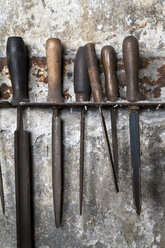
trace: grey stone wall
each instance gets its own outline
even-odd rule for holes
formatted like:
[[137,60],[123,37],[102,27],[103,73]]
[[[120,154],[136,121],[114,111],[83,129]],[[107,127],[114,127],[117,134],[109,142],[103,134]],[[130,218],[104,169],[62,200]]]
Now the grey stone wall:
[[[35,242],[37,248],[106,248],[165,248],[165,219],[164,215],[165,203],[165,161],[164,157],[165,151],[165,114],[163,109],[149,110],[150,109],[140,110],[141,161],[142,167],[142,193],[143,201],[141,214],[139,218],[135,212],[132,195],[132,181],[131,176],[128,111],[127,109],[119,109],[118,115],[119,167],[119,181],[120,193],[116,194],[114,188],[112,175],[105,148],[99,115],[97,109],[90,109],[87,116],[86,129],[85,158],[85,175],[83,216],[79,216],[79,139],[80,109],[61,110],[61,117],[64,123],[64,209],[62,226],[59,230],[55,228],[53,209],[51,169],[51,124],[52,110],[43,109],[27,109],[24,113],[24,121],[25,129],[31,132],[32,138],[33,164],[33,177],[35,220]],[[8,36],[18,35],[23,37],[30,50],[30,55],[45,56],[45,45],[47,38],[54,37],[60,38],[65,48],[65,58],[67,62],[65,65],[64,80],[65,101],[74,101],[73,80],[73,61],[77,50],[79,46],[91,41],[95,42],[98,58],[102,47],[109,44],[113,45],[120,58],[122,54],[122,42],[125,36],[132,34],[138,38],[140,46],[140,53],[144,56],[165,56],[165,0],[159,0],[115,0],[97,0],[93,1],[79,0],[33,0],[23,1],[0,0],[0,56],[6,57],[6,43]],[[14,152],[14,131],[16,127],[16,109],[0,109],[0,159],[2,166],[6,211],[5,217],[0,208],[0,248],[16,248],[16,242]],[[46,101],[47,97],[46,69],[34,63],[30,70],[29,93],[31,101]],[[6,65],[1,70],[0,78],[1,90],[6,86],[4,99],[11,100],[11,84]],[[145,71],[140,71],[141,75],[154,79],[158,75],[155,70],[156,64],[152,63]],[[109,136],[111,139],[110,112],[107,108],[104,112]],[[160,100],[164,100],[165,96],[164,88],[162,86]],[[104,85],[104,77],[102,73],[101,78]],[[157,61],[161,66],[164,62]]]

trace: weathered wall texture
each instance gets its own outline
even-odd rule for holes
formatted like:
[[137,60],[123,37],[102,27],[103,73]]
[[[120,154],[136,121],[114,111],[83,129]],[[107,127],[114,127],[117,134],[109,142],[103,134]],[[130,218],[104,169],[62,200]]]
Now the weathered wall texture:
[[[61,110],[61,117],[64,122],[64,206],[63,223],[60,229],[55,228],[53,212],[51,169],[51,121],[52,111],[44,109],[27,109],[24,114],[24,122],[26,130],[30,131],[32,135],[33,168],[35,223],[35,240],[37,248],[117,248],[165,248],[165,219],[164,215],[165,203],[165,161],[164,157],[165,151],[165,114],[164,109],[150,110],[141,110],[140,117],[142,178],[142,193],[143,197],[142,212],[140,217],[136,216],[132,196],[132,186],[129,144],[128,109],[119,109],[118,116],[119,164],[120,193],[116,194],[114,187],[110,168],[106,153],[98,111],[94,109],[88,111],[86,127],[85,160],[85,178],[83,216],[79,216],[78,212],[79,192],[79,132],[80,110]],[[122,54],[122,42],[125,36],[132,34],[136,36],[140,43],[140,53],[145,57],[165,56],[165,0],[115,0],[94,0],[90,1],[82,0],[27,0],[12,1],[8,0],[0,0],[0,56],[5,58],[7,37],[15,35],[22,36],[30,51],[30,55],[45,56],[45,43],[47,38],[54,37],[60,37],[65,48],[64,93],[66,101],[74,101],[73,80],[73,63],[76,51],[79,46],[91,41],[95,42],[99,58],[102,46],[109,44],[113,45],[120,58]],[[0,248],[16,248],[16,242],[14,160],[14,131],[16,127],[16,109],[0,109],[0,159],[2,166],[4,185],[6,212],[4,217],[0,208]],[[141,92],[144,100],[165,100],[164,70],[165,64],[163,58],[151,60],[140,72],[140,79],[145,81],[145,86],[141,83]],[[31,67],[29,87],[30,101],[46,101],[47,95],[46,66],[34,62]],[[11,85],[5,61],[1,66],[0,81],[2,99],[11,100]],[[111,138],[110,115],[109,110],[104,111],[109,134]],[[123,68],[119,66],[118,78],[122,86]],[[125,95],[125,84],[120,89],[121,96]],[[104,84],[104,77],[102,72],[101,79]]]

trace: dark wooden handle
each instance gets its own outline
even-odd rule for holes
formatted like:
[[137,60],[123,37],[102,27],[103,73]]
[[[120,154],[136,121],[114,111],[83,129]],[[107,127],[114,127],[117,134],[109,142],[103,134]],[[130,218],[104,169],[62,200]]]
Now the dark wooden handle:
[[89,43],[85,45],[85,51],[87,64],[90,81],[90,85],[91,84],[93,98],[95,102],[103,102],[103,92],[101,84],[101,82],[100,78],[98,65],[97,60],[95,49],[95,45],[93,43]]
[[22,37],[9,37],[7,41],[7,61],[11,80],[13,89],[13,97],[12,101],[13,105],[17,105],[20,102],[27,102],[28,100],[27,87],[27,65],[26,48],[23,41]]
[[104,70],[105,78],[105,87],[106,93],[108,100],[113,101],[117,101],[118,91],[117,87],[116,72],[117,61],[116,58],[116,53],[113,47],[111,46],[106,46],[102,48],[101,54],[102,62]]
[[125,38],[123,42],[123,59],[124,63],[126,80],[127,86],[127,100],[131,102],[136,101],[137,101],[140,99],[139,88],[139,49],[138,40],[133,36],[129,36]]
[[85,54],[85,49],[84,47],[80,47],[77,52],[74,65],[74,91],[76,95],[76,101],[78,102],[85,101],[89,101],[90,97],[91,89],[87,66]]
[[55,102],[62,102],[63,100],[61,92],[61,69],[62,51],[62,45],[60,40],[56,38],[51,38],[47,40],[46,45],[46,54],[47,60],[48,78],[48,102],[52,103]]

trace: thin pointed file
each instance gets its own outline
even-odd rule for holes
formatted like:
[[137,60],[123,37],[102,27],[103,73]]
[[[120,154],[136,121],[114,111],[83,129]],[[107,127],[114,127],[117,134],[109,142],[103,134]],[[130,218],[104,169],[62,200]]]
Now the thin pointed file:
[[1,203],[3,214],[5,214],[5,205],[4,196],[3,181],[2,176],[1,163],[0,164],[0,191]]
[[137,214],[140,215],[141,209],[141,174],[140,161],[140,148],[139,129],[139,115],[138,110],[132,110],[130,113],[129,119],[130,127],[130,135],[131,153],[131,162],[133,170],[133,190],[134,198],[136,209]]
[[[98,66],[96,53],[95,49],[95,45],[93,43],[89,43],[85,45],[85,50],[87,63],[89,76],[91,85],[93,98],[95,102],[99,102],[97,103],[103,102],[103,91],[102,89]],[[99,111],[101,119],[102,126],[103,132],[104,137],[107,150],[108,157],[111,164],[114,178],[114,181],[117,193],[119,190],[116,172],[112,156],[110,145],[107,133],[107,131],[104,118],[102,111],[102,107],[100,105],[99,107]]]

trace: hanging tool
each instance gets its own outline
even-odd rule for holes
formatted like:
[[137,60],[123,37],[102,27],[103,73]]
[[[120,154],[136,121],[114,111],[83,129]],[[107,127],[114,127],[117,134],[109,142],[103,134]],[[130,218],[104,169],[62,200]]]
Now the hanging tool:
[[[130,134],[131,156],[131,160],[133,172],[133,190],[134,198],[136,209],[137,214],[140,215],[141,209],[141,176],[140,153],[140,148],[139,125],[139,106],[133,105],[135,106],[130,106],[131,111],[129,116]],[[123,56],[127,86],[127,100],[131,102],[135,102],[139,100],[140,99],[139,88],[139,47],[137,39],[133,36],[129,36],[124,39],[123,44]]]
[[[58,109],[54,107],[53,111],[52,122],[52,173],[53,195],[54,208],[55,220],[56,228],[60,227],[62,215],[62,160],[61,156],[62,152],[62,122],[58,114]],[[47,40],[46,45],[47,69],[48,67],[48,99],[47,99],[49,103],[59,103],[63,101],[61,90],[61,72],[62,50],[62,45],[60,40],[56,38],[51,38]]]
[[8,66],[12,84],[13,90],[13,97],[12,102],[13,106],[17,106],[17,128],[14,135],[15,154],[15,173],[16,195],[16,207],[17,229],[17,248],[32,248],[32,222],[31,218],[32,216],[31,207],[30,184],[30,172],[29,153],[30,137],[28,132],[23,129],[23,123],[22,108],[17,105],[21,102],[28,101],[27,92],[27,65],[26,50],[23,39],[20,37],[9,37],[7,43],[7,56]]
[[[86,61],[85,53],[85,49],[84,47],[80,47],[77,52],[74,65],[74,91],[76,95],[76,101],[78,102],[82,102],[89,101],[90,97],[91,90],[88,72]],[[85,120],[86,110],[84,106],[81,111],[80,131],[80,191],[79,195],[80,195],[79,199],[80,215],[82,215],[82,211],[83,193],[83,184],[84,164],[84,153],[85,125]]]
[[[111,46],[106,46],[102,48],[101,55],[102,61],[105,77],[105,87],[107,98],[110,101],[117,101],[118,92],[117,85],[116,72],[117,66],[116,53],[113,47]],[[113,154],[113,158],[117,179],[118,181],[118,149],[117,130],[117,110],[114,106],[110,109],[111,119],[112,141]]]
[[[95,102],[99,102],[97,103],[103,102],[103,93],[99,74],[99,70],[97,62],[96,52],[95,51],[95,47],[93,43],[89,43],[85,45],[86,60],[87,62],[89,76],[91,85],[93,98]],[[114,164],[112,157],[112,155],[107,132],[104,118],[101,105],[98,106],[101,119],[102,127],[104,135],[106,145],[108,154],[108,157],[112,166],[113,175],[117,193],[119,191],[117,179],[117,177]]]
[[1,162],[0,165],[0,190],[1,204],[3,213],[5,216],[5,206],[4,197],[3,182],[2,173],[1,166]]

